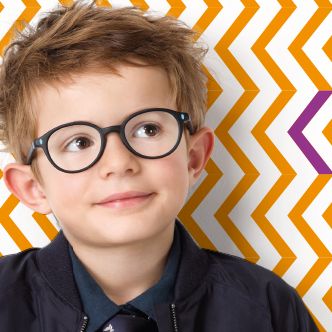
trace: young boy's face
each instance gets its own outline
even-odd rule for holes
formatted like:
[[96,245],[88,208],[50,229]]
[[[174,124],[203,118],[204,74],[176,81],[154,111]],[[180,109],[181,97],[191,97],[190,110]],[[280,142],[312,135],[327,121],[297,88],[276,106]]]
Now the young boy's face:
[[[160,159],[144,159],[134,155],[122,143],[117,133],[112,133],[107,136],[107,144],[102,158],[92,167],[82,172],[73,174],[61,172],[52,166],[40,148],[36,157],[42,180],[40,187],[46,198],[48,206],[58,220],[70,242],[96,247],[130,243],[154,237],[173,225],[174,219],[184,204],[192,178],[188,169],[188,152],[184,134],[177,149],[169,155]],[[175,101],[170,92],[170,88],[166,72],[158,67],[139,67],[120,65],[118,69],[122,77],[111,73],[90,72],[74,76],[75,80],[67,83],[60,83],[56,86],[46,85],[41,88],[36,99],[36,105],[38,113],[38,137],[57,126],[74,121],[87,121],[102,127],[118,125],[131,114],[143,109],[157,107],[177,110]],[[111,195],[130,191],[137,191],[149,195],[143,198],[120,203],[104,204],[99,203]]]

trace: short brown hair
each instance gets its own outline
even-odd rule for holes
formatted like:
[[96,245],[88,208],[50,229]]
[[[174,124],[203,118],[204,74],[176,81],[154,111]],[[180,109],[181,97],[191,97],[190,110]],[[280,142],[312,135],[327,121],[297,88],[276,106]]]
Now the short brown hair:
[[37,133],[36,122],[36,113],[33,109],[32,100],[35,89],[42,84],[56,82],[73,74],[97,68],[116,71],[116,64],[123,63],[138,64],[129,59],[138,59],[149,65],[156,65],[165,69],[169,78],[172,91],[175,95],[178,109],[191,115],[194,131],[203,126],[206,109],[206,77],[202,68],[202,61],[208,48],[195,42],[196,33],[182,22],[172,17],[151,15],[135,6],[114,9],[96,6],[95,1],[89,4],[78,1],[71,6],[55,8],[41,19],[35,28],[27,27],[6,49],[0,71],[0,139],[4,144],[7,151],[12,153],[17,162],[25,163],[29,148]]

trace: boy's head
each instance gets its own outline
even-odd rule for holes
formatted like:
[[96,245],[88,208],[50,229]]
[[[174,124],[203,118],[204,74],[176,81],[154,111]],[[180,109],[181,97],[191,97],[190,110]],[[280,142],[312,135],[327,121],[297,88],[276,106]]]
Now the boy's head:
[[72,74],[94,70],[115,72],[117,64],[134,62],[138,65],[138,59],[145,64],[156,65],[165,69],[169,77],[171,89],[175,96],[178,110],[189,113],[195,130],[199,129],[203,124],[206,107],[206,79],[201,68],[201,61],[207,50],[192,43],[195,33],[173,18],[148,16],[136,7],[113,9],[97,7],[93,4],[87,5],[79,1],[70,7],[62,7],[50,13],[40,21],[35,30],[25,31],[7,50],[1,72],[0,85],[0,103],[1,125],[0,139],[8,148],[18,162],[25,163],[30,145],[37,133],[36,122],[37,115],[32,103],[35,91],[45,84],[54,84],[69,78]]
[[[193,43],[194,33],[173,18],[148,16],[137,8],[106,9],[78,2],[71,7],[57,9],[41,20],[34,31],[19,37],[8,49],[1,69],[0,88],[1,139],[18,162],[8,165],[4,171],[6,184],[26,205],[41,213],[54,213],[71,242],[94,243],[98,238],[98,245],[107,245],[111,233],[114,242],[133,241],[142,237],[148,227],[151,236],[171,223],[181,208],[190,185],[194,183],[203,169],[212,150],[213,136],[211,130],[203,127],[206,104],[206,81],[201,66],[201,61],[206,51]],[[82,151],[82,144],[86,147],[87,134],[94,147],[100,144],[98,133],[92,126],[88,127],[94,134],[75,126],[65,127],[67,129],[78,128],[74,134],[76,140],[60,158],[53,152],[50,161],[41,148],[37,148],[32,157],[31,167],[26,165],[32,141],[62,125],[77,121],[84,121],[103,128],[120,124],[137,112],[152,108],[161,108],[189,114],[193,131],[190,136],[186,125],[175,150],[161,158],[152,159],[142,158],[139,154],[157,157],[168,151],[169,147],[161,148],[162,144],[154,143],[158,150],[146,143],[136,146],[130,142],[133,151],[127,148],[118,134],[108,134],[105,138],[105,150],[99,161],[91,167],[76,173],[69,173],[65,171],[80,170],[89,164],[89,160],[77,164],[77,155],[68,157],[72,152]],[[119,201],[109,197],[118,193],[133,196],[150,194],[144,197]],[[58,131],[58,139],[54,134],[48,145],[48,150],[67,135],[65,131]],[[174,123],[182,122],[168,112],[162,113],[166,129],[167,118]],[[135,216],[136,222],[134,232],[130,221]],[[150,117],[149,124],[155,119]],[[82,143],[83,133],[86,140]],[[67,162],[62,164],[65,157]]]

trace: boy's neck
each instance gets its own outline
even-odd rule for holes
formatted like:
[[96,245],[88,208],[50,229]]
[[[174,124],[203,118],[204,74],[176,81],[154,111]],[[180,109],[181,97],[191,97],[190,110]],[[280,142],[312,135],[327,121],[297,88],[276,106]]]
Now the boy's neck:
[[71,244],[76,255],[89,273],[112,301],[119,305],[127,302],[133,299],[157,283],[160,279],[164,271],[170,249],[173,241],[174,231],[174,224],[172,224],[157,236],[152,239],[147,240],[147,243],[136,243],[126,247],[106,248],[95,248],[80,246],[75,246],[74,242]]

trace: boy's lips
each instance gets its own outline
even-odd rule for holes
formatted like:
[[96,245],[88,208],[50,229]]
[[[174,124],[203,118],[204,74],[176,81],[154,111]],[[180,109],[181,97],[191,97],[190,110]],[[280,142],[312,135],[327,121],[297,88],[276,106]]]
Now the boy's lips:
[[149,192],[129,191],[127,192],[117,193],[113,194],[98,202],[97,204],[104,204],[108,203],[125,201],[129,201],[136,198],[144,198],[151,195],[153,193]]

